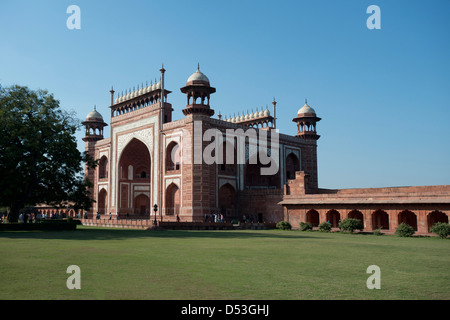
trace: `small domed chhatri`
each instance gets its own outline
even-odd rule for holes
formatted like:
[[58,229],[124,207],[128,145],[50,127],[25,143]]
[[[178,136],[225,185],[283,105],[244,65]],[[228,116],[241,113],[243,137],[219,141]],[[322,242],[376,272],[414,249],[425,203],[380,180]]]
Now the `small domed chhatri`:
[[185,87],[181,88],[181,92],[186,94],[187,99],[187,103],[186,108],[182,110],[184,115],[196,113],[204,114],[210,116],[214,115],[214,110],[210,108],[210,95],[216,92],[216,89],[210,86],[209,80],[199,69],[199,65],[198,63],[197,71],[192,74],[188,79]]
[[97,141],[103,139],[103,131],[105,126],[109,126],[104,122],[102,115],[96,110],[96,106],[94,106],[94,110],[93,110],[87,115],[86,120],[82,123],[85,127],[86,131],[85,138],[84,136],[83,141],[88,142],[88,141],[92,142]]
[[317,133],[316,128],[316,124],[322,119],[317,116],[315,110],[308,105],[305,98],[305,105],[299,109],[296,117],[291,121],[297,123],[297,127],[298,131],[297,133],[297,137],[307,140],[317,140],[321,137]]

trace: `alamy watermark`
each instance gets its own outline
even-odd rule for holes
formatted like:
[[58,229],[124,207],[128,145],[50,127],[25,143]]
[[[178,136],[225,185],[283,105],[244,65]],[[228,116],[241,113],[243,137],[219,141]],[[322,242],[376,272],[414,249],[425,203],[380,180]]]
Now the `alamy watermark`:
[[66,12],[67,14],[71,14],[68,18],[66,22],[66,25],[69,30],[72,30],[77,29],[77,30],[81,29],[81,10],[79,6],[75,5],[71,5],[67,8]]
[[[75,5],[70,5],[66,11],[67,14],[71,14],[66,21],[66,25],[69,30],[77,30],[81,29],[81,10],[79,6]],[[368,18],[366,22],[367,28],[371,30],[376,29],[381,29],[381,10],[379,6],[375,5],[370,5],[365,12],[368,14],[372,14]]]
[[381,29],[381,10],[379,6],[375,5],[371,5],[367,8],[366,13],[372,15],[367,18],[366,24],[367,28],[371,30],[376,29]]
[[368,289],[381,289],[381,270],[379,266],[375,265],[371,265],[367,268],[366,273],[372,275],[367,279],[366,284],[366,285]]
[[68,278],[66,282],[66,284],[67,288],[71,290],[76,289],[81,289],[81,271],[78,265],[72,265],[67,268],[66,273],[71,274]]

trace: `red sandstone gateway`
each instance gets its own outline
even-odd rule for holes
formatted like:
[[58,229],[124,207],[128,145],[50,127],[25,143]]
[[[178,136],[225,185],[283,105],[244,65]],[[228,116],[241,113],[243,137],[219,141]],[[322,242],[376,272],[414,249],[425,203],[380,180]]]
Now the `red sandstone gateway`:
[[[95,206],[89,214],[98,214],[107,218],[111,212],[115,217],[154,220],[153,203],[158,205],[157,220],[168,222],[203,222],[206,216],[221,214],[227,222],[244,219],[248,222],[275,222],[287,220],[297,229],[300,222],[310,222],[314,227],[327,220],[336,228],[340,220],[350,217],[359,219],[363,222],[365,231],[380,229],[386,232],[394,232],[400,222],[408,222],[419,234],[426,234],[435,222],[447,222],[450,211],[450,186],[411,187],[395,188],[327,190],[318,188],[317,163],[317,142],[320,137],[317,133],[316,126],[320,119],[306,101],[293,120],[298,127],[296,137],[279,133],[278,152],[270,155],[279,166],[275,175],[261,175],[261,168],[266,167],[259,160],[253,161],[251,150],[256,146],[252,139],[246,140],[244,164],[236,161],[237,139],[225,139],[219,147],[225,158],[235,160],[222,163],[206,164],[193,162],[199,150],[204,150],[209,143],[194,137],[194,125],[200,123],[200,137],[211,128],[225,134],[227,130],[248,129],[265,130],[268,134],[276,132],[276,100],[272,101],[272,115],[268,108],[231,116],[219,115],[213,118],[215,112],[210,105],[210,96],[217,91],[210,84],[209,78],[198,69],[188,79],[186,85],[179,90],[187,96],[187,105],[182,110],[185,117],[178,120],[172,119],[172,105],[167,102],[167,96],[172,92],[164,88],[165,69],[160,69],[160,80],[125,91],[115,96],[115,91],[111,90],[111,105],[110,138],[103,139],[105,123],[101,114],[94,108],[83,123],[86,128],[85,140],[87,153],[100,161],[98,168],[86,170],[85,174],[94,185],[90,191],[95,201]],[[233,155],[229,155],[230,150],[234,150]]]

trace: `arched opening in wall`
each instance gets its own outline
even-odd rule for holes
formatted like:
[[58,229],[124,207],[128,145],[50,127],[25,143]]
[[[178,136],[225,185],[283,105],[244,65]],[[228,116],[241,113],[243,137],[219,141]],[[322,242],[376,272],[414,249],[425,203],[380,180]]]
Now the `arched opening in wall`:
[[166,150],[166,171],[175,171],[180,170],[181,156],[181,149],[178,144],[178,143],[172,141],[168,146]]
[[445,223],[449,223],[449,219],[447,215],[443,212],[435,210],[429,213],[428,212],[427,219],[428,231],[430,232],[431,227],[436,223],[440,222]]
[[319,212],[313,209],[310,209],[306,214],[306,222],[310,223],[313,227],[318,227],[320,222],[319,217]]
[[234,188],[228,182],[221,187],[220,188],[218,192],[218,205],[220,213],[224,215],[224,217],[232,217],[236,215],[236,192]]
[[107,212],[107,193],[105,189],[101,189],[98,196],[98,212],[101,214],[106,214]]
[[332,209],[327,212],[326,215],[327,222],[329,222],[333,228],[335,228],[339,227],[340,215],[340,213],[336,210]]
[[119,213],[141,214],[141,205],[136,206],[135,199],[137,190],[150,190],[151,176],[151,160],[149,151],[146,145],[141,141],[135,138],[133,138],[122,151],[118,165],[118,176],[119,180],[117,186],[117,194],[119,206]]
[[98,178],[101,179],[109,178],[108,177],[108,160],[106,156],[102,156],[99,162],[99,167],[98,165],[99,170],[99,174]]
[[416,214],[408,210],[404,210],[398,214],[398,224],[405,223],[412,227],[413,227],[414,230],[417,231],[417,218]]
[[150,213],[150,200],[148,196],[144,194],[140,194],[135,198],[134,203],[134,214],[140,215],[143,216],[148,216]]
[[[119,176],[120,180],[133,180],[137,177],[140,178],[140,175],[143,171],[150,174],[150,154],[145,144],[139,140],[134,137],[128,144],[122,153],[119,163]],[[148,174],[147,179],[151,178]]]
[[177,185],[173,183],[171,183],[167,189],[166,192],[166,215],[179,215],[180,213],[181,200],[180,199],[180,191]]
[[300,169],[300,165],[298,157],[293,153],[290,153],[286,158],[286,180],[293,179],[295,179],[295,172],[299,171]]
[[389,230],[389,215],[384,211],[379,209],[372,213],[372,228],[373,230],[380,229]]
[[360,220],[362,225],[364,226],[364,218],[363,213],[358,210],[354,209],[356,210],[351,210],[348,214],[348,218],[355,219],[356,219]]

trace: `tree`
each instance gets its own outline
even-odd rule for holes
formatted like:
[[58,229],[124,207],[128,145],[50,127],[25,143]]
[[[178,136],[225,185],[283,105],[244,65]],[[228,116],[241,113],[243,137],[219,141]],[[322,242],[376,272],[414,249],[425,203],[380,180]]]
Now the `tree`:
[[20,209],[40,203],[58,206],[65,202],[70,202],[74,207],[87,208],[93,204],[89,196],[88,189],[90,182],[84,179],[83,170],[83,160],[89,166],[95,166],[96,162],[85,153],[81,154],[77,148],[75,133],[80,126],[80,121],[76,120],[73,114],[60,109],[59,101],[46,91],[42,90],[33,91],[26,87],[17,85],[0,89],[0,206],[4,205],[10,208],[8,216],[8,221],[17,221]]

